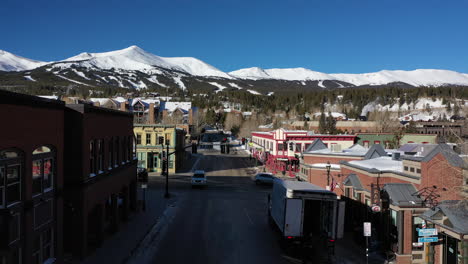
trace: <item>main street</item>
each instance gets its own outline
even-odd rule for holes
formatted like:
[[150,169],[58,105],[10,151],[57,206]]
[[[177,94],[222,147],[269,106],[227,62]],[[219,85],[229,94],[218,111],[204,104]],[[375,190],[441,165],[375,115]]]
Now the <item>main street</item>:
[[[279,247],[278,238],[268,223],[267,214],[267,195],[272,188],[267,186],[257,186],[253,183],[252,178],[254,171],[248,156],[237,154],[222,155],[214,151],[203,151],[195,168],[205,170],[208,181],[208,186],[201,189],[192,189],[190,182],[190,174],[170,176],[170,193],[175,198],[173,215],[161,229],[153,243],[157,243],[153,253],[152,263],[256,263],[291,263],[290,259],[283,254]],[[150,183],[150,188],[164,188],[164,178],[160,177]]]

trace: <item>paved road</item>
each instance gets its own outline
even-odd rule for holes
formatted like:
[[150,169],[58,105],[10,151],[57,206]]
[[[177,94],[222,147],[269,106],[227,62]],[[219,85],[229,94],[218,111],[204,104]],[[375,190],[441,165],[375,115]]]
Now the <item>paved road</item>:
[[[272,187],[254,185],[250,177],[253,172],[248,157],[239,155],[219,155],[215,152],[204,152],[196,169],[204,169],[207,173],[209,187],[202,189],[191,189],[189,176],[172,176],[170,182],[170,192],[177,197],[177,201],[174,205],[173,215],[158,238],[159,243],[155,250],[152,262],[159,264],[168,263],[175,264],[179,263],[230,264],[267,263],[271,264],[282,263],[299,263],[284,257],[278,243],[278,237],[268,224],[266,211],[267,195]],[[153,188],[164,188],[164,182],[163,178],[158,178],[149,186]]]

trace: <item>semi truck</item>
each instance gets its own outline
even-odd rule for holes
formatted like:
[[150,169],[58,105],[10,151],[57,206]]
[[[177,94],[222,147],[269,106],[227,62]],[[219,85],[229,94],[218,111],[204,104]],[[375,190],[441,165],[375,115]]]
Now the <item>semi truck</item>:
[[293,244],[300,246],[302,244],[310,242],[319,242],[334,243],[336,239],[342,238],[343,234],[344,218],[344,201],[340,201],[335,193],[315,185],[307,182],[293,181],[275,179],[273,183],[273,188],[268,200],[269,207],[268,211],[271,224],[278,230],[282,238],[282,242],[290,246]]

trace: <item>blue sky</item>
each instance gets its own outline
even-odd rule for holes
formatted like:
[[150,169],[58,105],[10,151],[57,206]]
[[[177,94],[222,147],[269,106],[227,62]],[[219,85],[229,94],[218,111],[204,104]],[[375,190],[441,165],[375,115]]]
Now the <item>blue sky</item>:
[[250,67],[275,68],[303,67],[327,73],[358,73],[384,70],[428,68],[447,69],[468,73],[468,0],[445,1],[441,0],[307,0],[152,0],[115,1],[99,0],[2,0],[0,7],[2,29],[0,35],[0,48],[24,57],[47,61],[64,59],[82,52],[104,52],[136,45],[157,55],[166,57],[181,56],[196,57],[224,71]]

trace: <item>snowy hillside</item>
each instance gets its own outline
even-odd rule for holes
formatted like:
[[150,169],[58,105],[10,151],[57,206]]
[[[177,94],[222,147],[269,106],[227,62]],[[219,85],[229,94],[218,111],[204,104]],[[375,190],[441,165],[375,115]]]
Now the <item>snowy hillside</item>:
[[0,71],[19,71],[30,70],[41,66],[47,64],[46,62],[37,61],[18,56],[8,52],[1,50],[0,51]]

